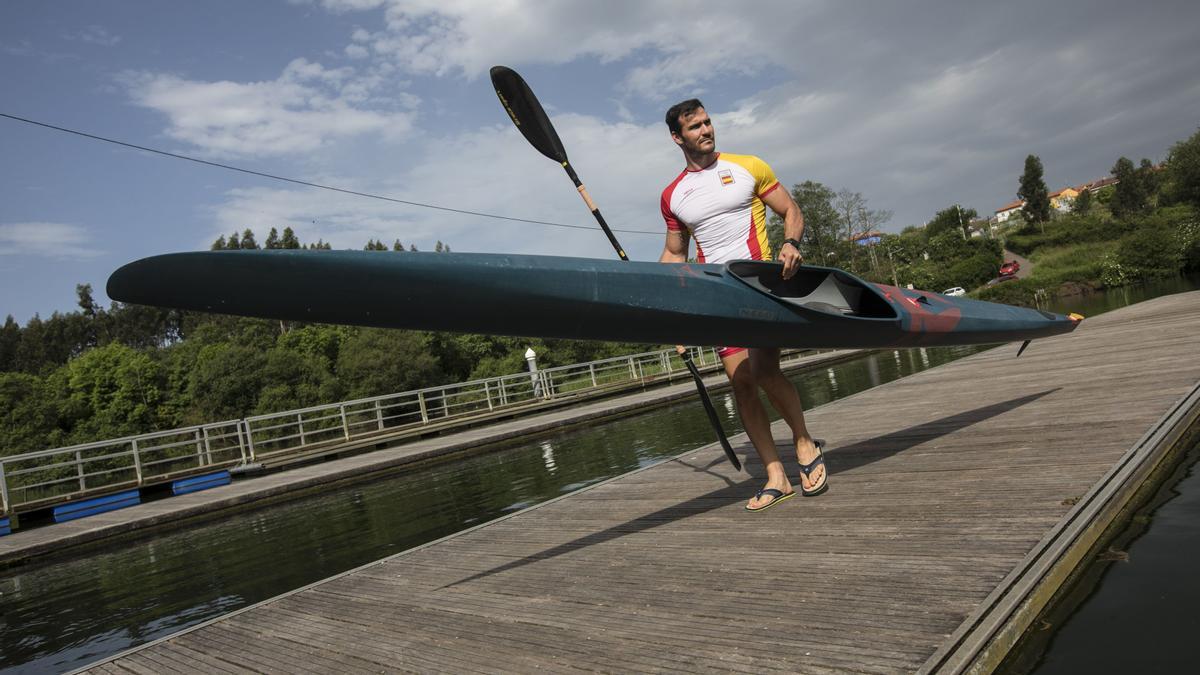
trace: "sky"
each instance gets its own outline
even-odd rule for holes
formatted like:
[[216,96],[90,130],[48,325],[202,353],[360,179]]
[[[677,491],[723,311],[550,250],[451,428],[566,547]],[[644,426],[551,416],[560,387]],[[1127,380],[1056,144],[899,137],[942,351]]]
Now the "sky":
[[1014,198],[1026,155],[1040,156],[1050,190],[1105,177],[1118,157],[1162,161],[1171,146],[1200,128],[1200,3],[1190,0],[1033,2],[764,0],[758,2],[459,0],[8,1],[0,4],[0,113],[245,169],[413,202],[575,226],[567,228],[464,215],[310,188],[138,151],[0,117],[0,313],[20,321],[75,309],[76,284],[91,284],[102,305],[107,275],[130,260],[166,252],[207,249],[217,237],[250,227],[261,243],[270,228],[292,227],[300,239],[359,249],[371,238],[432,250],[440,240],[456,251],[607,257],[615,255],[563,171],[524,142],[500,107],[486,73],[500,63],[521,72],[546,108],[581,179],[632,259],[656,260],[664,243],[659,194],[684,166],[662,118],[670,104],[696,95],[713,118],[719,151],[760,155],[786,186],[810,180],[863,193],[871,208],[893,211],[887,232],[922,223],[955,202],[989,215]]

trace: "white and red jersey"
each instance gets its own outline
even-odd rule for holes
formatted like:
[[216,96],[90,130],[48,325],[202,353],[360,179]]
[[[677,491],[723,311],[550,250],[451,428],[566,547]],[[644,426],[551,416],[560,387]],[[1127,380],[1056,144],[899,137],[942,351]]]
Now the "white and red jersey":
[[766,230],[766,210],[762,198],[780,186],[770,166],[756,156],[719,153],[711,165],[699,170],[685,169],[662,193],[661,210],[668,229],[676,231],[687,228],[696,242],[698,262],[721,263],[736,259],[771,260],[771,253]]

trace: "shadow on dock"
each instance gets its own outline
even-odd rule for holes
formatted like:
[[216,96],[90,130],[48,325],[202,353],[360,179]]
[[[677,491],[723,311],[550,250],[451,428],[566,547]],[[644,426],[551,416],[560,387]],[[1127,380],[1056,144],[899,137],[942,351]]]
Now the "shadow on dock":
[[[626,535],[639,533],[721,507],[746,498],[747,483],[757,483],[765,478],[763,467],[756,456],[747,456],[743,463],[749,477],[738,482],[714,471],[713,467],[726,463],[723,455],[703,467],[693,466],[678,458],[671,461],[720,478],[727,483],[725,487],[603,530],[445,585],[441,589],[450,588],[617,539]],[[897,454],[920,444],[963,429],[1026,405],[1059,390],[1055,388],[959,413],[851,444],[825,453],[831,476],[835,476],[839,470],[850,470]]]

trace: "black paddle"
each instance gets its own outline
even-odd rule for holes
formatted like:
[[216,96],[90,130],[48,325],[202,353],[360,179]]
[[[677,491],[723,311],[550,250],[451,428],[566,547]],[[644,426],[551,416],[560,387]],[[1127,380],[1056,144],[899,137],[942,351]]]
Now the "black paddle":
[[[490,71],[491,79],[501,103],[520,132],[541,154],[561,164],[622,261],[629,259],[570,164],[561,141],[539,101],[522,77],[511,69],[503,66],[494,66]],[[701,376],[688,351],[680,347],[678,351],[695,381],[699,395],[712,426],[731,464],[740,471],[742,467],[725,434],[706,390]]]

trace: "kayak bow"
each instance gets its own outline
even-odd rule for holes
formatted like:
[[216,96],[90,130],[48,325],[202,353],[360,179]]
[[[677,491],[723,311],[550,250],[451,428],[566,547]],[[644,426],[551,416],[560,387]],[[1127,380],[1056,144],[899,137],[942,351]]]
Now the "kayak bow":
[[121,267],[108,279],[107,295],[122,302],[265,318],[410,329],[668,344],[729,345],[752,347],[863,348],[995,343],[1040,338],[1072,331],[1080,319],[1024,308],[874,284],[832,267],[803,266],[792,279],[782,280],[780,263],[736,261],[725,264],[679,264],[523,255],[398,252],[273,250],[178,253],[145,258]]

